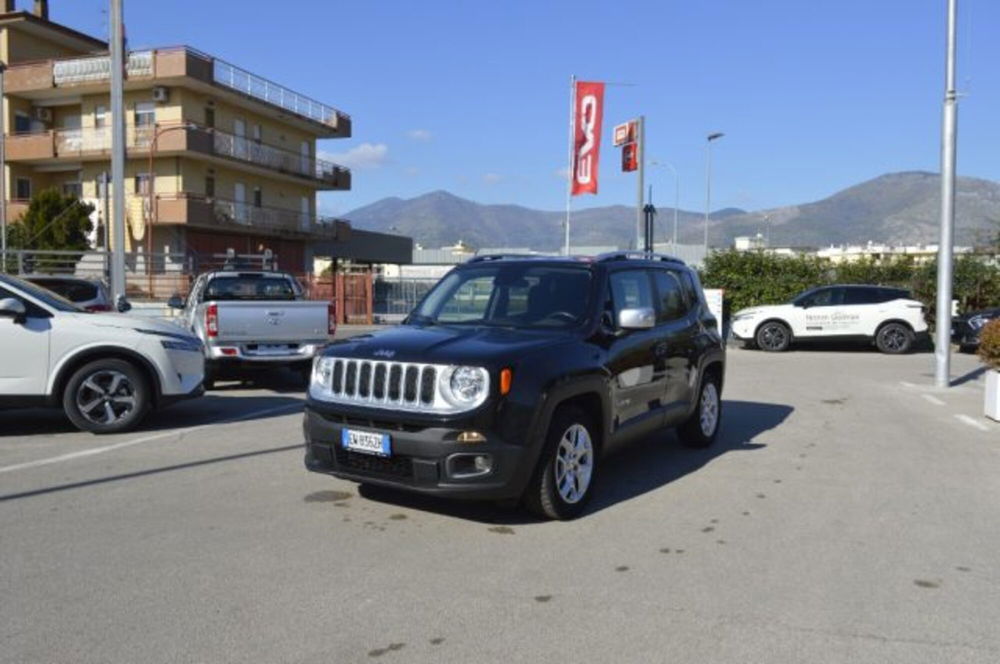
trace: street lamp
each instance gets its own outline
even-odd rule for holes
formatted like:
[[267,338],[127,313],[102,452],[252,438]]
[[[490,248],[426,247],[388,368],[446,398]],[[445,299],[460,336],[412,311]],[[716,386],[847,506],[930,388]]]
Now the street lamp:
[[146,229],[146,242],[147,252],[146,259],[147,283],[150,294],[152,297],[152,255],[153,245],[152,241],[153,225],[157,216],[156,199],[154,195],[155,184],[154,161],[154,156],[157,150],[159,137],[163,134],[176,130],[187,130],[197,128],[193,123],[186,122],[180,124],[170,125],[162,128],[155,124],[153,126],[153,134],[150,142],[148,154],[148,170],[146,187],[148,211]]
[[654,166],[667,168],[673,173],[675,184],[675,201],[673,213],[673,224],[672,251],[676,252],[677,248],[678,234],[678,218],[679,196],[679,176],[675,167],[671,163],[654,160],[649,163]]
[[723,132],[714,132],[707,135],[706,140],[706,202],[704,218],[704,249],[706,257],[708,252],[709,217],[711,202],[712,153],[712,142],[725,136]]

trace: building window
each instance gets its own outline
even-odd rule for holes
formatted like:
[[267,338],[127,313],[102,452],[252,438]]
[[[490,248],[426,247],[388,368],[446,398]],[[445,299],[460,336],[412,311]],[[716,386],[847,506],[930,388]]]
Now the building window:
[[262,189],[259,187],[255,187],[253,194],[253,202],[254,206],[258,208],[262,207]]
[[253,127],[253,140],[258,144],[262,144],[262,126],[259,124],[255,124]]
[[134,122],[137,127],[150,127],[154,125],[155,121],[155,104],[152,102],[136,102],[134,110]]
[[206,107],[204,113],[204,123],[206,127],[211,128],[215,128],[215,109],[210,107]]
[[149,191],[149,183],[150,177],[148,173],[140,173],[135,175],[134,180],[134,194],[148,195]]
[[82,197],[82,182],[66,182],[62,184],[62,192],[64,196],[73,197],[78,199]]
[[215,177],[212,175],[207,175],[205,178],[205,196],[211,198],[215,196]]
[[22,112],[18,111],[15,113],[14,128],[15,133],[27,133],[31,131],[31,119],[29,115]]
[[94,121],[95,129],[104,129],[108,124],[107,109],[104,105],[95,106]]
[[29,200],[32,195],[32,184],[30,178],[22,177],[17,177],[15,185],[15,198],[19,200]]

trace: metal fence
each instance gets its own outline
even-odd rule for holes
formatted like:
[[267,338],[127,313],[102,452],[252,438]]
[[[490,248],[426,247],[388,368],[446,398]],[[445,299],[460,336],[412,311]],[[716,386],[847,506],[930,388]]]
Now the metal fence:
[[432,278],[408,278],[402,277],[392,278],[380,277],[374,282],[373,313],[377,322],[398,322],[411,312],[429,290],[437,283],[438,279]]

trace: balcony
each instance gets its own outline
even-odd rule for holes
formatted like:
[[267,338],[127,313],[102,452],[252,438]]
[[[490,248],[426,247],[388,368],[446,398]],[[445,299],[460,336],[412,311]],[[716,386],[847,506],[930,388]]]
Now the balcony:
[[258,207],[246,202],[239,202],[231,199],[211,198],[190,194],[181,193],[156,195],[155,224],[181,224],[210,229],[247,233],[256,233],[286,237],[303,237],[311,239],[342,240],[348,236],[350,227],[347,222],[328,217],[316,216],[282,208],[268,207]]
[[[304,123],[309,130],[322,137],[347,137],[351,135],[351,117],[341,111],[224,61],[187,47],[174,47],[130,52],[126,64],[126,89],[136,89],[154,85],[183,85],[218,95],[227,96],[235,103],[259,103],[283,120]],[[107,90],[110,78],[110,55],[98,55],[12,64],[7,70],[5,84],[7,94],[33,99],[57,98],[68,93],[79,94]]]
[[[334,163],[255,141],[218,130],[206,128],[192,123],[157,126],[157,154],[192,152],[201,155],[236,161],[259,168],[269,174],[279,173],[294,179],[306,179],[324,189],[337,190],[349,190],[351,185],[351,171]],[[64,129],[33,133],[8,135],[6,144],[7,160],[13,162],[42,162],[61,159],[85,160],[103,160],[109,158],[111,147],[111,127],[98,128]],[[147,158],[154,135],[154,126],[128,126],[126,132],[126,147],[131,158]]]

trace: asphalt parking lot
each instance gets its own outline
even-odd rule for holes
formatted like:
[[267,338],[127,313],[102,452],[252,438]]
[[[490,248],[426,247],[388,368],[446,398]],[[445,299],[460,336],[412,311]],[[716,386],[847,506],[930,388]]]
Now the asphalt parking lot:
[[47,411],[0,412],[0,662],[664,662],[997,662],[1000,656],[1000,426],[982,419],[982,377],[972,356],[955,356],[958,385],[947,393],[931,389],[933,356],[925,353],[895,358],[858,350],[792,352],[778,355],[733,349],[729,354],[722,435],[712,450],[694,451],[680,447],[670,432],[643,442],[608,460],[595,500],[584,517],[568,523],[538,522],[524,513],[486,504],[453,503],[370,489],[308,473],[301,466],[301,388],[288,378],[252,388],[233,384],[155,415],[141,432],[99,438],[77,432],[58,414]]

